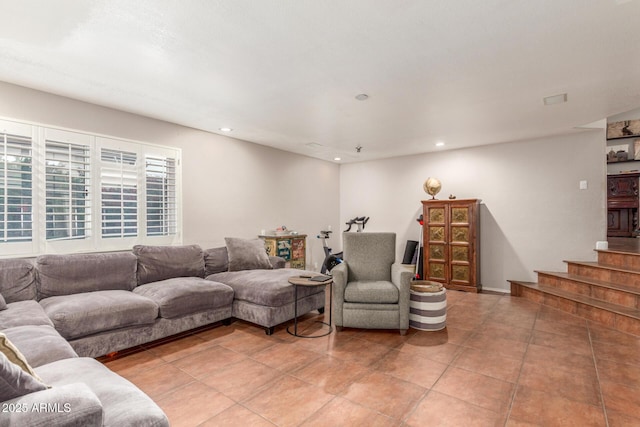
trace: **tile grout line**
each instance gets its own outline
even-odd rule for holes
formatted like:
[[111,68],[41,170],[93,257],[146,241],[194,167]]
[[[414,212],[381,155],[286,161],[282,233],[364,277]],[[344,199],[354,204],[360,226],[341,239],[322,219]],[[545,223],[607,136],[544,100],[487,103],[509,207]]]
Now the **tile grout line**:
[[601,402],[603,414],[605,419],[605,423],[606,427],[609,427],[609,422],[604,396],[602,392],[602,388],[601,384],[599,371],[597,361],[593,344],[593,339],[591,333],[591,328],[588,320],[585,320],[587,327],[587,329],[593,362],[596,373],[596,378],[598,385],[598,391]]
[[516,397],[518,392],[519,385],[523,370],[526,357],[529,350],[529,347],[534,337],[535,326],[539,318],[542,307],[542,304],[538,304],[538,308],[535,319],[530,329],[531,334],[527,343],[522,359],[518,375],[514,384],[514,391],[512,396],[510,400],[505,420],[504,421],[504,427],[508,424]]

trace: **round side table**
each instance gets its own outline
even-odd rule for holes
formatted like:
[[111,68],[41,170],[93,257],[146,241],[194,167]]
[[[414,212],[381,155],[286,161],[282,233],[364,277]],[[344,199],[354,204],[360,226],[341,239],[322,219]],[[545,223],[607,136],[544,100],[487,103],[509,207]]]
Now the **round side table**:
[[[332,287],[333,281],[330,276],[325,276],[329,278],[324,281],[317,281],[311,280],[311,277],[305,276],[297,276],[287,279],[294,287],[294,331],[290,331],[290,326],[287,327],[287,332],[294,336],[304,338],[317,338],[329,335],[333,332],[332,319]],[[322,286],[329,287],[330,296],[329,299],[329,322],[327,323],[323,321],[316,321],[319,323],[328,326],[328,331],[319,335],[304,335],[298,334],[298,320],[297,322],[298,312],[297,308],[298,302],[298,286]]]

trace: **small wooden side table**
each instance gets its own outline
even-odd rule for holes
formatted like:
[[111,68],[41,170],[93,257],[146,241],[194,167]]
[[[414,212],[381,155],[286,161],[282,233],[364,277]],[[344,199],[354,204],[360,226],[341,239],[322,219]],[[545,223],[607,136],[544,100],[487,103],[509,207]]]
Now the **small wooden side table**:
[[[290,326],[286,327],[288,333],[297,337],[308,338],[317,338],[329,335],[333,332],[332,319],[332,288],[333,280],[327,275],[328,279],[324,281],[315,281],[310,278],[311,277],[301,276],[290,277],[288,281],[294,286],[294,331],[290,332]],[[330,294],[329,303],[329,322],[327,323],[323,321],[316,321],[319,323],[328,326],[328,332],[318,335],[302,335],[298,334],[297,310],[298,300],[298,286],[324,286],[328,286]]]

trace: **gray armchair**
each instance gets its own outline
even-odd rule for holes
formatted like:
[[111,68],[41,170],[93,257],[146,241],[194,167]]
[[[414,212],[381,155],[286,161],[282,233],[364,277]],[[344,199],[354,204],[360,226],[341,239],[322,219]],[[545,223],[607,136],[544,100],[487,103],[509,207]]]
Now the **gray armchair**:
[[331,270],[334,282],[334,291],[332,311],[333,320],[338,328],[347,327],[370,329],[399,329],[401,334],[405,333],[409,326],[410,283],[414,273],[395,261],[396,245],[396,233],[359,233],[343,233],[343,254],[345,261]]

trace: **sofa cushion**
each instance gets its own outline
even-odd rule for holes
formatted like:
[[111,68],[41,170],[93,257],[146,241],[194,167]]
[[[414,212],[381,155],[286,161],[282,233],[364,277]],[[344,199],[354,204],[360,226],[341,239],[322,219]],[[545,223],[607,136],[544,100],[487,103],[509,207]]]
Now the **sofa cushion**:
[[34,300],[28,300],[24,301],[19,301],[8,304],[6,310],[0,311],[0,330],[17,326],[30,325],[44,325],[53,326],[53,324],[39,303]]
[[203,252],[200,246],[196,245],[180,246],[155,246],[137,245],[133,247],[133,252],[137,258],[138,267],[137,270],[137,285],[179,277],[198,277],[203,278],[205,273],[205,269]]
[[39,302],[53,322],[56,329],[65,339],[73,339],[105,331],[137,325],[152,324],[158,315],[158,308],[155,302],[129,291],[115,290],[82,293],[47,298]]
[[234,295],[233,289],[226,285],[208,280],[192,277],[180,277],[146,284],[137,287],[133,292],[152,300],[159,306],[159,316],[163,318],[174,318],[210,309],[227,306],[231,306]]
[[226,247],[220,247],[216,248],[207,249],[204,251],[205,271],[205,277],[212,274],[228,271],[229,267],[228,254]]
[[[226,284],[234,289],[234,299],[246,301],[255,304],[272,307],[278,307],[294,302],[294,287],[287,280],[292,277],[303,275],[317,275],[313,272],[297,269],[285,268],[270,270],[250,270],[218,273],[208,276],[207,279]],[[316,286],[298,286],[298,299],[324,291],[326,285],[320,284]]]
[[4,353],[0,352],[0,401],[5,401],[34,392],[46,390],[47,386],[26,372],[17,365],[11,362]]
[[119,252],[117,253],[79,254],[63,255],[42,255],[37,258],[37,265],[39,274],[38,291],[40,299],[56,296],[106,290],[132,290],[136,285],[136,257],[128,252]]
[[5,310],[8,308],[5,300],[4,298],[0,293],[0,311]]
[[41,326],[28,325],[24,326],[18,326],[2,330],[7,337],[22,353],[30,365],[34,368],[57,360],[77,357],[76,353],[68,342],[51,326]]
[[344,302],[361,303],[397,304],[399,299],[399,290],[393,283],[386,281],[357,281],[353,282],[349,282],[346,287],[344,293]]
[[236,271],[258,269],[273,269],[265,248],[264,241],[258,238],[254,239],[225,238],[229,261],[229,271]]
[[269,256],[269,260],[272,267],[274,269],[286,268],[286,261],[284,258],[276,256]]
[[85,383],[99,399],[103,409],[103,426],[136,426],[159,427],[169,426],[168,419],[161,409],[144,393],[130,382],[112,371],[96,360],[89,358],[74,358],[61,360],[36,368],[37,373],[49,384],[55,388],[75,383]]
[[36,270],[34,265],[30,260],[12,259],[0,260],[0,292],[5,299],[6,303],[10,303],[18,301],[31,300],[36,298]]

